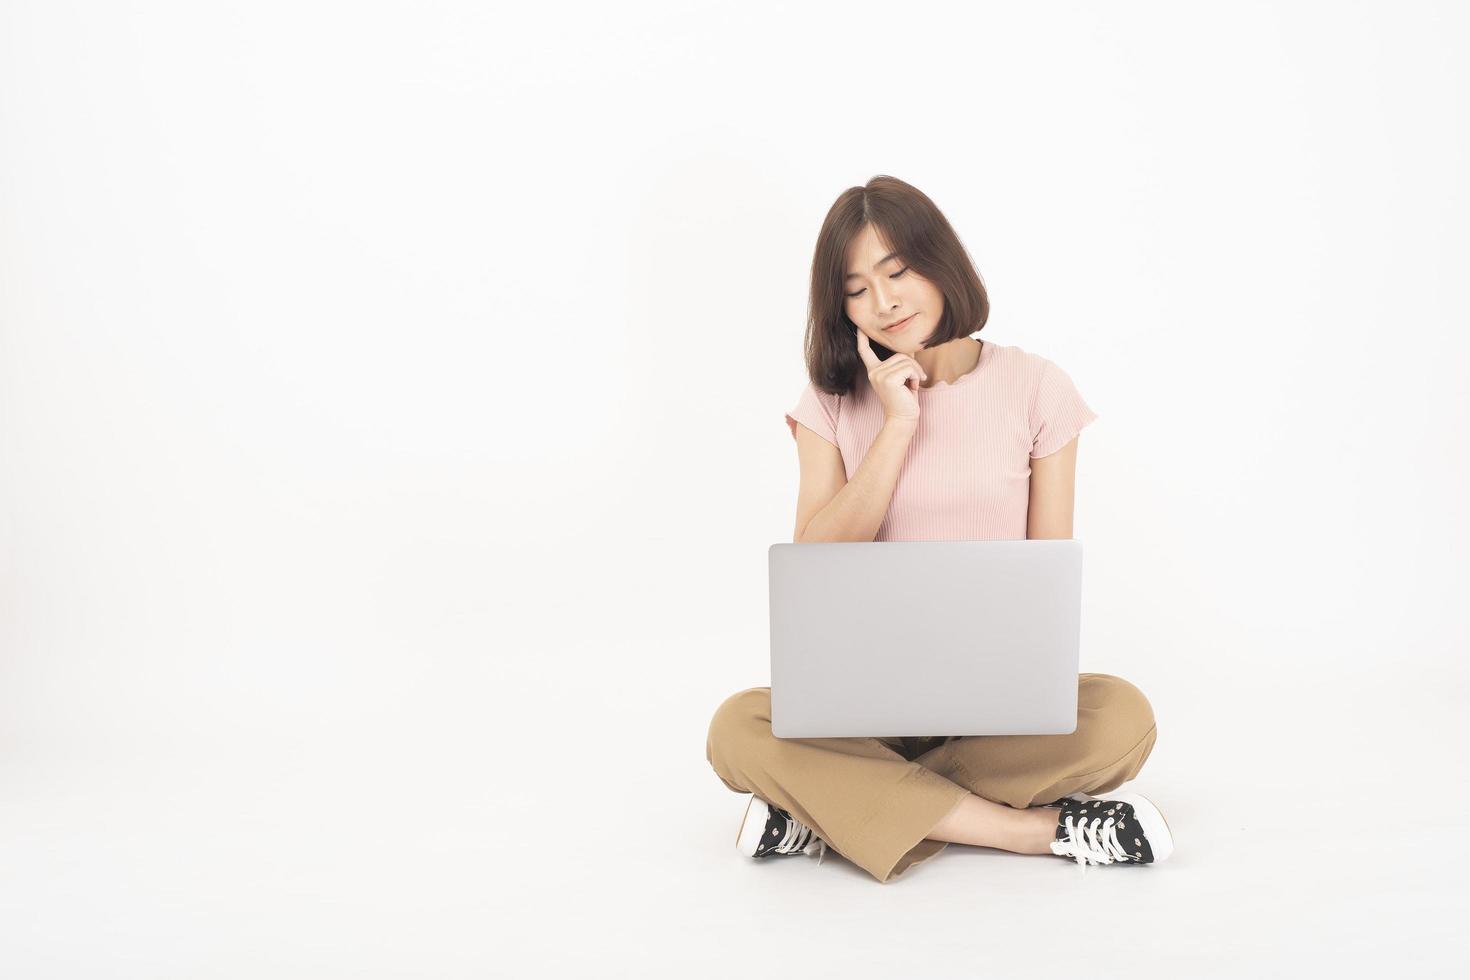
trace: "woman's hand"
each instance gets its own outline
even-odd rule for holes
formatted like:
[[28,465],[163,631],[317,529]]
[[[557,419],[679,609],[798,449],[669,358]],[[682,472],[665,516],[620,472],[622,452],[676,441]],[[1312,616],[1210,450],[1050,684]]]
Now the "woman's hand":
[[886,360],[880,360],[872,349],[868,336],[860,329],[856,329],[856,342],[859,355],[867,367],[867,377],[883,406],[886,420],[895,419],[907,422],[917,422],[920,416],[919,402],[915,393],[921,380],[927,381],[927,374],[912,356],[895,352]]

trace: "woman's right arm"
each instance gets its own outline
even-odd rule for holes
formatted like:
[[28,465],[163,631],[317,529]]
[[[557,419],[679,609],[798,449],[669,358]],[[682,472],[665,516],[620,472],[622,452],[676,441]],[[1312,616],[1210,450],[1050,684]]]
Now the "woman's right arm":
[[928,375],[912,356],[893,352],[886,361],[878,360],[865,333],[855,329],[855,348],[867,370],[868,381],[884,410],[884,424],[849,482],[845,477],[845,468],[838,448],[799,423],[796,428],[801,474],[795,542],[873,541],[888,509],[903,462],[919,422],[920,408],[915,389]]
[[888,417],[850,481],[845,478],[845,468],[838,448],[803,425],[796,427],[801,476],[794,539],[796,543],[831,541],[873,541],[888,509],[901,467],[918,424],[916,420]]

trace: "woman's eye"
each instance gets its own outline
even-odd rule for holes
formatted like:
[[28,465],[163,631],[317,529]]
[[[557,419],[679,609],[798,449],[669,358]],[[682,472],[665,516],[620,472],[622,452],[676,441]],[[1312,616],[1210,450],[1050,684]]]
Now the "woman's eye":
[[[906,266],[890,276],[891,279],[895,279],[909,271],[909,267]],[[861,295],[866,289],[846,294],[849,298],[855,298]]]

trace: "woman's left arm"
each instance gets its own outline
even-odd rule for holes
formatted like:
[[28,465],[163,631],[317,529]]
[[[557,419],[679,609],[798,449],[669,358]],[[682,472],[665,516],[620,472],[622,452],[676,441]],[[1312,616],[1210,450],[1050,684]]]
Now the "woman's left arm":
[[1079,435],[1062,448],[1047,456],[1030,460],[1031,470],[1027,519],[1027,539],[1068,539],[1073,537],[1073,523],[1076,457]]

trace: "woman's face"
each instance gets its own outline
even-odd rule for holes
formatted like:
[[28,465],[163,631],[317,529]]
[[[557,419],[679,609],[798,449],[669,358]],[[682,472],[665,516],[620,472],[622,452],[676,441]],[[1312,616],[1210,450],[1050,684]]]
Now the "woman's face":
[[[909,353],[922,349],[925,340],[937,327],[944,310],[943,294],[933,283],[906,267],[902,258],[895,255],[882,243],[873,225],[866,225],[848,249],[844,299],[846,315],[872,340],[896,352]],[[884,329],[896,325],[897,330]]]

